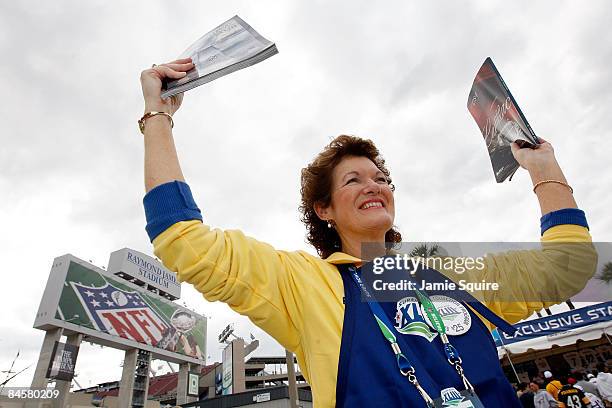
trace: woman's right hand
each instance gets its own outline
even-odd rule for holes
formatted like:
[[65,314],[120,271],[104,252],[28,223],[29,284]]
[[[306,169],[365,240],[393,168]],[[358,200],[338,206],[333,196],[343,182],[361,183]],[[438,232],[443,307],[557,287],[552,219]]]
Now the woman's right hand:
[[177,111],[181,104],[183,97],[182,93],[166,99],[161,98],[162,81],[166,78],[173,79],[179,79],[185,76],[188,71],[194,68],[191,58],[186,58],[159,65],[154,66],[141,72],[140,80],[145,104],[145,113],[153,111],[165,112],[172,115]]

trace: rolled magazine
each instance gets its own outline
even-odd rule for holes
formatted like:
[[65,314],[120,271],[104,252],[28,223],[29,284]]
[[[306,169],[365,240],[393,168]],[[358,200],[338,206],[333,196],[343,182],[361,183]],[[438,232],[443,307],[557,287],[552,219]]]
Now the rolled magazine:
[[278,53],[276,45],[262,36],[238,16],[234,16],[211,31],[205,34],[180,55],[179,58],[191,58],[194,64],[194,68],[188,72],[186,76],[182,78],[165,82],[162,90],[161,97],[166,98],[189,90],[236,71],[258,63]]
[[479,70],[475,78],[468,98],[467,107],[477,124],[482,134],[489,153],[496,181],[500,183],[513,175],[520,166],[514,158],[511,151],[511,143],[516,142],[522,147],[534,147],[541,142],[536,136],[490,57],[488,57]]

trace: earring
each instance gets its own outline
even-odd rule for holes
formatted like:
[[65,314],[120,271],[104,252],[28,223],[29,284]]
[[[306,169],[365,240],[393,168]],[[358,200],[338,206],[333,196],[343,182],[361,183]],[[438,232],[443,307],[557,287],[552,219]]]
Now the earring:
[[331,220],[327,220],[327,226],[330,230],[331,229],[334,227],[333,220],[329,219]]

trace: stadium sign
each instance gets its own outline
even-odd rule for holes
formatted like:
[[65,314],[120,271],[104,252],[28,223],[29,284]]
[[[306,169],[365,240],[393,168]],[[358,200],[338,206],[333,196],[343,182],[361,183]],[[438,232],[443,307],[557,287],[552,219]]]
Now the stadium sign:
[[152,290],[159,294],[172,300],[180,298],[181,286],[176,277],[175,273],[167,269],[157,260],[149,256],[129,248],[124,248],[111,253],[107,269],[109,273],[119,276],[151,291]]
[[234,380],[233,373],[233,343],[229,343],[222,351],[222,395],[227,395],[233,393],[233,384]]
[[65,255],[55,259],[34,324],[34,328],[46,330],[61,326],[66,334],[81,333],[86,336],[88,341],[124,350],[134,348],[150,351],[153,357],[177,363],[188,362],[203,365],[205,361],[206,318],[174,303],[133,283],[120,279],[99,268],[71,255]]
[[51,360],[46,374],[46,378],[67,381],[71,381],[74,376],[74,370],[79,348],[76,346],[71,344],[67,344],[56,341],[54,347]]

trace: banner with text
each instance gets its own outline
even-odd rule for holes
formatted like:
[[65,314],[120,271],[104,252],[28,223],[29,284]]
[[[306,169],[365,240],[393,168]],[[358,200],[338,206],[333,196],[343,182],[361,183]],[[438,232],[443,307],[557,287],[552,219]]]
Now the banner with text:
[[612,301],[609,301],[553,315],[516,324],[514,326],[517,330],[515,334],[511,336],[497,330],[492,332],[497,347],[510,344],[525,340],[562,333],[574,329],[602,322],[612,321]]

